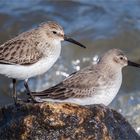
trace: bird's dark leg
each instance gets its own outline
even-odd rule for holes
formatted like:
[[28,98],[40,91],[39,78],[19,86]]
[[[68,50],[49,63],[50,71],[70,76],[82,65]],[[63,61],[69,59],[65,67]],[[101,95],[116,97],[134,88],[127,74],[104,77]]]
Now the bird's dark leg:
[[17,100],[16,87],[16,79],[12,79],[13,85],[13,97],[15,104],[17,104]]
[[27,91],[27,92],[32,100],[33,102],[37,102],[35,98],[32,94],[28,85],[28,80],[27,78],[24,82],[24,85]]

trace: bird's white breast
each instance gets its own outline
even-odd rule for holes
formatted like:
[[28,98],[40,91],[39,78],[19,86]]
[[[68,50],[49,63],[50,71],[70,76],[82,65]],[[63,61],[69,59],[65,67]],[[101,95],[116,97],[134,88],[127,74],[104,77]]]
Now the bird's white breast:
[[43,57],[37,62],[31,65],[26,66],[15,64],[17,65],[12,65],[0,64],[0,74],[2,74],[12,78],[19,79],[28,79],[28,78],[43,74],[44,73],[49,70],[56,61],[60,55],[61,50],[61,46],[60,42],[54,42],[56,43],[52,45],[54,45],[53,48],[50,53],[47,52],[45,52],[49,54]]

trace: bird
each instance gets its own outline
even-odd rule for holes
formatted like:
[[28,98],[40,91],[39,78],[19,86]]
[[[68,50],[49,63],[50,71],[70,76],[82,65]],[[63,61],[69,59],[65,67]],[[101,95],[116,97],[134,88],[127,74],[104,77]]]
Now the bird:
[[19,80],[24,80],[24,85],[30,96],[33,101],[35,101],[35,100],[32,94],[28,85],[28,79],[42,74],[48,71],[53,65],[59,57],[60,56],[61,48],[61,41],[67,41],[75,44],[81,47],[85,48],[87,47],[83,45],[77,41],[68,36],[64,34],[64,30],[63,29],[57,22],[53,21],[49,21],[44,23],[39,24],[36,28],[32,29],[29,30],[22,33],[10,40],[9,40],[0,46],[0,74],[4,75],[12,79],[13,85],[13,95],[14,101],[16,104],[18,97],[17,99],[16,88],[16,81]]
[[117,94],[119,90],[122,83],[122,69],[126,66],[130,66],[139,67],[140,69],[140,64],[135,63],[129,60],[122,50],[118,49],[111,49],[106,52],[99,60],[97,64],[93,64],[82,69],[72,74],[68,77],[58,84],[54,86],[39,92],[35,92],[31,93],[37,98],[39,98],[43,101],[62,102],[73,103],[81,105],[102,104],[106,106],[110,104]]

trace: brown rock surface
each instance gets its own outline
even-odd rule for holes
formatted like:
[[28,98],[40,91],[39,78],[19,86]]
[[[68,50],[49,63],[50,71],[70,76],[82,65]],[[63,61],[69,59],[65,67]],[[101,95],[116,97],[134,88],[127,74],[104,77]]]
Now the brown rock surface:
[[31,104],[32,103],[20,104],[17,108],[13,105],[8,106],[0,109],[0,140],[39,140],[140,140],[140,138],[133,128],[130,125],[122,116],[122,115],[113,110],[108,108],[104,106],[98,105],[87,106],[85,107],[72,104],[56,103],[49,103],[45,103]]

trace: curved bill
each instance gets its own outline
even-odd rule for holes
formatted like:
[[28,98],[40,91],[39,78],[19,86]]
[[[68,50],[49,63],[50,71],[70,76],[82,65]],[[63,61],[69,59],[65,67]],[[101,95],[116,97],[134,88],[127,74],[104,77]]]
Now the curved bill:
[[139,67],[140,69],[140,64],[135,63],[128,60],[128,66]]
[[81,47],[86,48],[86,46],[85,46],[73,39],[65,35],[64,36],[64,40],[75,44]]

